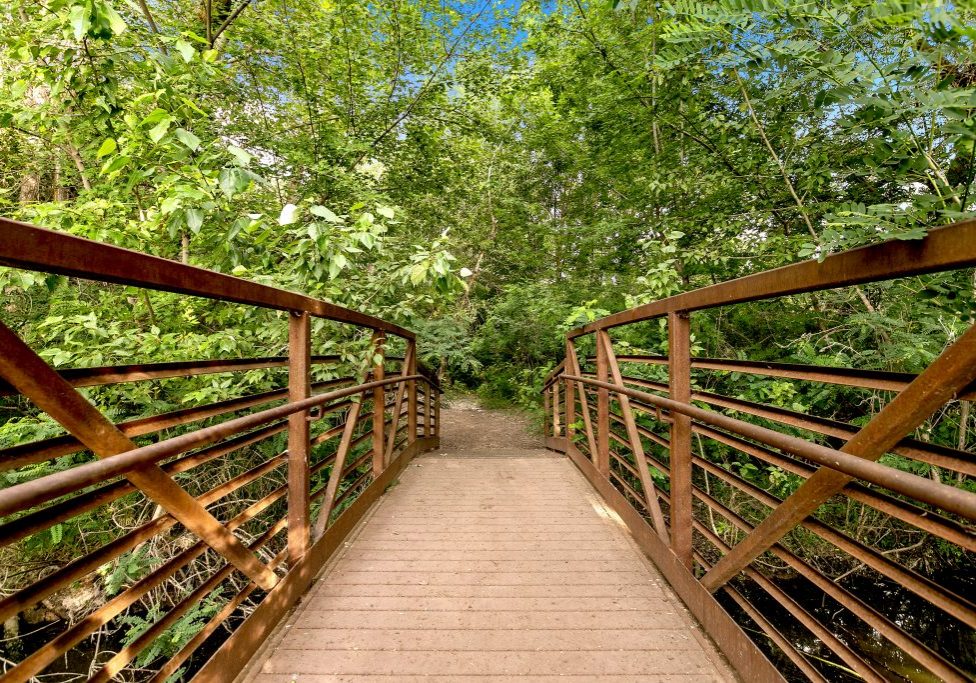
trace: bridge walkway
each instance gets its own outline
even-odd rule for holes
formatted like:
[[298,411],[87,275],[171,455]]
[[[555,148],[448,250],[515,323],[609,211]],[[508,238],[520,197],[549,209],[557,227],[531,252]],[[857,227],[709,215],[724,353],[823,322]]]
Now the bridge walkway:
[[414,460],[354,532],[293,613],[283,623],[239,679],[251,683],[323,683],[327,681],[632,681],[735,681],[727,665],[653,565],[643,556],[624,527],[569,460],[539,448],[511,415],[462,407],[443,411],[444,447]]

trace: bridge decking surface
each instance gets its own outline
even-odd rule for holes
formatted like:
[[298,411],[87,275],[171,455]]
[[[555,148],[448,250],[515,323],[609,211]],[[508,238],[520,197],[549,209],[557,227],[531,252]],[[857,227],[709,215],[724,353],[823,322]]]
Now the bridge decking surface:
[[727,665],[662,578],[569,460],[536,450],[479,451],[469,454],[449,445],[449,450],[418,458],[403,473],[398,484],[380,500],[241,679],[250,683],[321,683],[327,681],[615,681],[735,681]]

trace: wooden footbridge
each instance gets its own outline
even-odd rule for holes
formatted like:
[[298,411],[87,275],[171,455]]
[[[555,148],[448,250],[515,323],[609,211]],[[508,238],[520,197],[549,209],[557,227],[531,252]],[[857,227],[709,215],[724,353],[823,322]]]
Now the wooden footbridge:
[[[152,290],[208,299],[265,318],[287,353],[276,357],[203,360],[55,370],[44,359],[39,332],[0,325],[0,405],[27,416],[47,415],[63,432],[0,450],[7,486],[0,490],[0,538],[4,563],[1,609],[3,681],[170,680],[314,683],[322,681],[586,681],[975,680],[976,604],[963,583],[939,579],[833,524],[822,505],[845,500],[850,514],[882,515],[896,528],[922,535],[964,560],[976,558],[976,456],[915,436],[927,419],[976,398],[976,328],[962,334],[920,375],[691,356],[691,317],[707,309],[976,266],[976,221],[933,230],[924,240],[883,243],[696,290],[598,320],[568,334],[565,359],[544,381],[545,432],[537,447],[518,438],[488,447],[440,433],[461,420],[488,419],[441,408],[438,379],[419,363],[415,335],[397,325],[291,292],[7,220],[0,220],[0,264],[99,283],[116,295]],[[875,415],[859,426],[713,391],[729,373],[845,387],[885,397]],[[198,387],[211,374],[230,379],[222,386],[242,389],[232,398],[157,413],[147,401],[171,388]],[[615,329],[665,318],[668,355],[616,354]],[[96,407],[107,393],[137,383],[152,387],[134,418],[114,419]],[[823,547],[851,558],[872,581],[851,583],[814,560]],[[745,463],[780,473],[791,485],[773,490],[745,476]],[[92,596],[67,614],[54,608],[80,593]],[[59,553],[59,540],[71,533],[78,554]],[[878,645],[868,648],[850,629],[853,622]],[[900,601],[930,618],[905,619]],[[737,458],[716,457],[716,444]]]

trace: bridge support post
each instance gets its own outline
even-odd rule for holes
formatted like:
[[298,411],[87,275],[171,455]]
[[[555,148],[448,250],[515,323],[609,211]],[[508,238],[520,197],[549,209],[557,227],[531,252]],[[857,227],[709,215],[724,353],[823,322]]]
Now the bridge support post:
[[550,416],[552,408],[551,397],[551,387],[547,387],[543,392],[545,422],[544,427],[544,436],[546,437],[555,436],[552,432],[552,425]]
[[561,437],[560,418],[560,381],[558,377],[553,383],[552,388],[553,395],[552,414],[552,427],[553,437]]
[[[414,379],[408,382],[407,390],[408,406],[408,444],[412,443],[417,439],[418,419],[418,407],[417,384]],[[412,375],[417,374],[416,342],[412,340],[408,342],[408,349],[405,362],[409,363],[404,370],[405,374]]]
[[432,413],[434,401],[432,394],[435,390],[431,382],[427,381],[424,385],[424,427],[423,434],[425,438],[429,438],[433,436],[432,427]]
[[[385,467],[385,414],[386,390],[383,386],[373,390],[373,402],[372,425],[373,477],[378,477],[383,471]],[[373,381],[379,381],[385,379],[385,346],[386,338],[383,333],[376,331],[373,337],[373,352],[375,360],[373,372]]]
[[[310,429],[307,410],[290,415],[288,421],[288,556],[290,566],[295,566],[307,552],[309,545],[309,471]],[[311,357],[311,333],[310,316],[305,312],[292,312],[289,319],[289,402],[295,402],[308,398],[311,393],[310,379]]]
[[[672,550],[687,568],[692,569],[692,474],[691,421],[690,417],[672,411],[670,431],[670,476],[671,480],[670,525]],[[671,312],[668,316],[669,350],[669,396],[674,402],[689,403],[691,398],[690,351],[690,315],[686,312]]]
[[[594,456],[594,463],[601,476],[609,477],[610,470],[609,437],[610,428],[609,391],[600,387],[597,392],[597,407],[596,452]],[[609,335],[603,330],[597,333],[596,346],[596,367],[597,379],[603,382],[609,381],[609,362],[608,347],[610,343]]]
[[[564,417],[566,434],[566,438],[569,443],[572,443],[575,433],[573,426],[575,422],[575,395],[572,383],[564,380],[565,384],[563,389],[564,393]],[[567,339],[566,344],[566,356],[567,358],[575,351],[572,340]]]

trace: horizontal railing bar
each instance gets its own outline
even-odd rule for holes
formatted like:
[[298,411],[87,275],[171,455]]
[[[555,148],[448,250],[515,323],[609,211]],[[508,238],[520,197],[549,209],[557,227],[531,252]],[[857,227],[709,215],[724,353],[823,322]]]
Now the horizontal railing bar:
[[337,508],[353,493],[362,485],[365,480],[373,474],[372,470],[368,470],[362,474],[344,491],[338,495],[334,504],[333,509]]
[[[884,678],[877,678],[878,674],[870,664],[863,659],[808,612],[784,591],[749,565],[743,571],[751,579],[767,594],[792,614],[794,618],[824,643],[830,650],[867,680],[882,682]],[[701,534],[721,552],[728,553],[728,546],[700,521],[692,516],[692,527]],[[704,568],[709,566],[703,555],[696,549],[694,556]],[[663,491],[659,493],[663,500],[670,505],[670,496]]]
[[[777,542],[769,550],[797,572],[886,638],[911,656],[943,680],[964,683],[968,680],[959,669],[910,634],[904,631],[882,614]],[[750,533],[755,527],[699,487],[693,486],[693,495],[712,508],[745,533]]]
[[150,464],[197,447],[203,446],[226,437],[333,401],[387,385],[423,378],[419,375],[398,376],[313,396],[312,397],[241,417],[119,454],[106,459],[81,464],[73,468],[16,485],[0,491],[0,516],[12,513],[36,504],[36,500],[48,500],[122,474],[141,465]]
[[[827,683],[827,679],[811,665],[804,655],[768,620],[735,588],[726,584],[723,589],[738,606],[762,629],[764,633],[793,663],[810,681]],[[698,552],[695,552],[696,559],[706,571],[711,567]]]
[[677,295],[604,317],[567,333],[570,338],[626,324],[657,318],[672,312],[687,312],[783,296],[976,266],[976,220],[967,220],[933,230],[922,240],[892,240],[830,255],[821,260],[813,259],[750,275]]
[[[36,510],[0,526],[0,547],[8,545],[54,525],[118,499],[137,490],[135,486],[126,480],[119,480],[47,507]],[[234,438],[166,463],[162,468],[169,475],[182,473],[218,457],[248,446],[281,432],[287,428],[287,422],[280,422]]]
[[[72,386],[77,388],[153,380],[266,369],[288,366],[288,358],[276,357],[246,358],[242,359],[182,361],[161,363],[62,369],[57,373]],[[338,355],[312,356],[312,364],[321,365],[340,360]],[[20,393],[0,378],[0,396],[11,396]]]
[[[354,471],[365,464],[372,455],[371,449],[361,454],[356,460],[346,466],[343,471],[343,476],[344,476]],[[359,445],[364,442],[367,438],[372,436],[371,432],[361,435],[361,436],[350,443],[350,450],[352,450]]]
[[639,473],[635,467],[625,460],[626,459],[612,449],[609,449],[609,455],[634,477],[639,481],[640,477]]
[[638,511],[644,510],[646,514],[646,502],[640,494],[615,471],[611,469],[609,472],[610,476],[623,487],[627,495],[631,497],[636,504],[635,509],[639,507]]
[[691,404],[682,403],[610,383],[579,376],[563,375],[567,380],[584,382],[685,415],[704,423],[719,427],[756,440],[856,478],[868,481],[969,519],[976,519],[976,494],[969,492],[849,454],[718,413],[705,410]]
[[[927,510],[879,491],[871,490],[857,482],[850,482],[841,493],[851,498],[958,545],[965,549],[976,552],[976,534],[970,529],[931,510]],[[812,466],[721,431],[693,422],[692,430],[704,436],[714,439],[806,478],[816,470]],[[665,448],[670,448],[667,440],[638,425],[638,432]],[[636,399],[632,404],[635,409],[653,416],[652,412]],[[648,460],[654,465],[667,471],[666,466],[651,455]],[[623,424],[622,418],[611,412],[609,417],[618,423]]]
[[[128,643],[113,656],[96,672],[89,679],[89,683],[103,683],[114,679],[117,674],[167,629],[171,626],[193,606],[202,603],[205,597],[215,590],[217,586],[231,576],[235,568],[229,564],[225,564],[179,602],[171,607],[161,618],[132,641]],[[248,546],[253,551],[259,550],[287,528],[287,518],[281,518]],[[272,570],[281,564],[286,555],[280,553],[267,564]]]
[[[882,492],[869,489],[857,482],[849,482],[841,493],[846,496],[925,531],[973,552],[976,552],[976,531],[967,528],[930,510],[923,509],[911,503],[893,497]],[[815,468],[807,464],[718,430],[693,423],[692,430],[706,437],[720,442],[742,452],[784,469],[806,479],[815,472]]]
[[[924,576],[895,563],[874,549],[843,534],[813,517],[809,517],[800,523],[804,527],[827,542],[832,544],[873,569],[882,575],[914,593],[926,601],[972,627],[976,629],[976,606],[966,598],[946,589]],[[780,499],[729,471],[696,455],[692,457],[695,464],[749,495],[762,504],[772,509],[783,503]]]
[[[707,392],[692,392],[692,400],[743,412],[794,427],[847,441],[859,431],[859,427],[831,419],[808,415],[790,410]],[[968,452],[936,444],[931,444],[910,438],[904,438],[891,450],[895,453],[940,467],[976,476],[976,462]],[[666,384],[630,377],[623,377],[624,383],[639,386],[666,393],[668,389]]]
[[[115,426],[127,437],[142,436],[170,428],[237,411],[282,399],[288,395],[286,388],[231,399],[201,406],[173,411],[120,423]],[[0,451],[0,471],[13,469],[86,450],[85,445],[72,436],[65,435],[11,447]],[[313,384],[313,390],[323,389],[354,380],[350,376]]]
[[547,389],[557,380],[558,376],[562,373],[565,366],[565,360],[563,360],[549,372],[543,381],[543,390]]
[[[167,464],[163,469],[169,473],[178,474],[209,460],[283,431],[288,427],[283,423],[271,430],[261,429],[243,435],[239,438],[241,445],[232,445],[236,440],[227,441]],[[53,508],[57,509],[61,505],[68,505],[77,500],[80,496],[46,508],[42,508],[11,523],[15,524],[21,520],[34,515],[39,515],[43,518],[47,516]],[[319,416],[320,419],[331,413],[335,412],[351,402],[344,401],[331,406]],[[112,486],[120,486],[120,496],[130,492],[134,487],[126,487],[126,482],[115,482]],[[33,506],[41,505],[60,496],[56,495],[49,497],[41,496],[33,502]],[[49,527],[54,524],[51,520],[57,515],[52,515],[47,519]],[[114,497],[101,502],[105,503],[115,499]],[[176,463],[184,463],[179,467],[175,467]],[[6,529],[6,525],[0,528],[0,532]]]
[[[155,536],[159,535],[177,524],[177,520],[169,513],[164,514],[130,531],[87,554],[74,560],[19,591],[0,599],[0,622],[35,604],[72,582],[77,580]],[[196,499],[203,505],[208,506],[244,486],[252,480],[238,484],[238,478],[219,485]]]
[[[722,587],[764,630],[768,636],[776,642],[786,656],[814,681],[826,680],[810,664],[799,650],[776,630],[774,626],[764,618],[758,610],[750,603],[729,583]],[[694,550],[693,557],[706,571],[712,567],[699,550]],[[665,492],[661,491],[660,496],[666,503],[670,504],[670,496]],[[692,518],[693,528],[700,529],[703,525],[696,519]],[[769,629],[779,637],[773,637]]]
[[381,331],[409,340],[416,338],[412,332],[387,321],[314,298],[220,273],[131,250],[89,240],[0,217],[0,264],[24,269],[194,296],[279,310],[306,311],[313,316]]
[[[670,442],[665,438],[638,424],[637,429],[638,433],[655,444],[666,449],[670,447]],[[655,412],[638,401],[634,401],[631,405],[637,411],[650,416],[655,416]],[[610,412],[611,418],[620,425],[627,425],[622,417],[615,413]]]
[[[850,482],[841,493],[852,499],[863,503],[875,509],[960,546],[964,549],[976,552],[976,534],[970,529],[931,510],[921,508],[911,503],[868,488],[857,482]],[[718,441],[805,478],[810,476],[816,469],[809,465],[735,436],[694,422],[692,426],[693,431]],[[670,447],[667,440],[638,425],[638,432],[665,448]],[[649,463],[668,473],[667,466],[652,455],[648,454]],[[655,415],[638,401],[633,401],[631,406],[652,416]],[[611,411],[610,418],[619,424],[625,423],[618,415]],[[609,434],[626,447],[620,436],[611,430]]]
[[[768,376],[886,391],[900,392],[912,381],[916,378],[917,374],[848,368],[775,362],[739,360],[733,359],[691,357],[691,368],[744,373],[763,376]],[[661,365],[668,365],[669,361],[668,356],[632,355],[620,355],[616,358],[621,362]],[[976,389],[971,388],[958,396],[958,400],[976,400]]]
[[[791,614],[794,618],[823,643],[839,658],[866,680],[884,683],[886,679],[877,672],[873,667],[798,603],[795,599],[751,566],[747,566],[743,571],[752,580],[765,592]],[[693,518],[692,523],[695,530],[715,546],[723,554],[728,552],[729,546],[697,519]],[[703,567],[709,563],[699,554],[699,561]]]
[[[191,547],[168,560],[150,573],[73,625],[33,653],[12,670],[7,672],[8,676],[17,673],[24,680],[40,672],[68,650],[140,599],[144,595],[161,584],[206,551],[208,546],[199,540]],[[255,518],[286,493],[287,487],[282,487],[251,505],[227,523],[228,529],[232,531]]]
[[[782,408],[760,404],[744,400],[706,392],[693,392],[691,399],[772,420],[782,424],[849,441],[860,429],[856,426],[827,418],[813,416]],[[932,465],[976,476],[976,462],[970,453],[935,444],[928,444],[912,438],[904,438],[893,448],[892,452]]]
[[[235,613],[240,605],[259,587],[252,580],[237,595],[232,597],[221,609],[218,613],[211,617],[199,631],[187,641],[177,653],[166,660],[161,667],[150,680],[153,683],[167,681],[194,652],[221,626]],[[287,555],[287,549],[279,553],[268,566],[272,567],[279,565]]]

